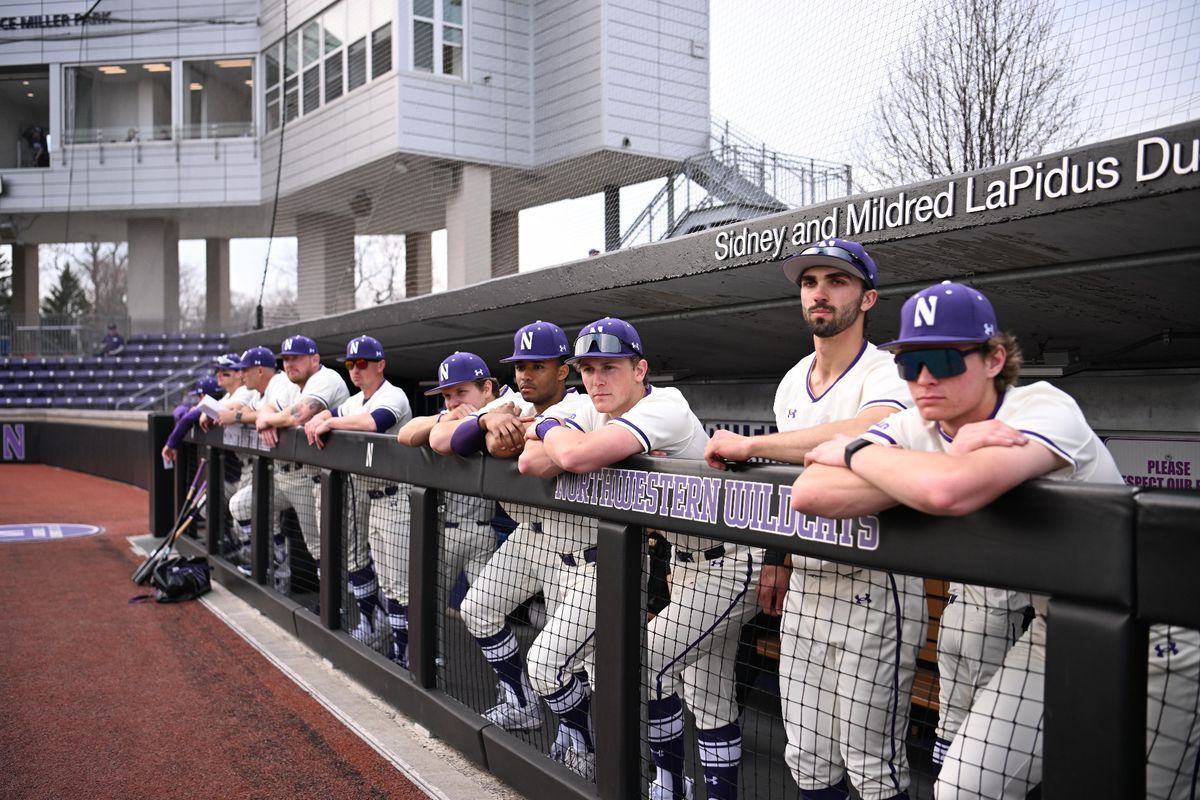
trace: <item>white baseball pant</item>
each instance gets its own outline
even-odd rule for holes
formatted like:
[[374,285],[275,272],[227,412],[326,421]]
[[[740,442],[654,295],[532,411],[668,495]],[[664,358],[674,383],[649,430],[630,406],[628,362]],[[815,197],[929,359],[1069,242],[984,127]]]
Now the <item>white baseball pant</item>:
[[492,556],[473,582],[460,608],[462,619],[471,635],[476,638],[485,638],[498,634],[506,624],[506,617],[515,607],[540,590],[545,594],[547,615],[553,615],[557,607],[555,596],[558,571],[562,564],[558,553],[550,548],[545,537],[522,524],[513,531]]
[[549,614],[547,623],[531,645],[527,655],[527,671],[532,686],[539,695],[549,695],[560,690],[570,682],[574,673],[586,670],[594,645],[595,623],[595,562],[589,562],[582,551],[574,555],[576,566],[560,565],[558,572],[557,602],[553,614]]
[[673,550],[671,602],[648,624],[645,655],[646,675],[651,699],[661,699],[677,693],[692,711],[699,729],[711,730],[736,721],[738,714],[734,682],[734,670],[741,627],[757,613],[756,588],[761,563],[760,552],[727,543],[724,557],[706,561],[700,552],[687,553],[692,560],[680,561],[678,550]]
[[940,620],[937,643],[940,711],[936,737],[949,741],[953,740],[970,710],[975,695],[1001,666],[1008,651],[1022,633],[1024,610],[1010,610],[1006,608],[987,608],[965,601],[960,597],[946,605]]
[[817,789],[838,784],[846,773],[863,800],[887,799],[908,788],[909,774],[905,746],[917,656],[928,626],[923,579],[873,570],[853,570],[843,567],[838,571],[793,571],[781,624],[780,690],[788,742],[784,755],[800,789]]

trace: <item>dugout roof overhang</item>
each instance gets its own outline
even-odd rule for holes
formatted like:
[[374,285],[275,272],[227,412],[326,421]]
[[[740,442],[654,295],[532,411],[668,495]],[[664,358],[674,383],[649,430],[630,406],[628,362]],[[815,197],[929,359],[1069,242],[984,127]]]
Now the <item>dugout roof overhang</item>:
[[[1145,368],[1154,370],[1200,367],[1200,171],[1189,167],[1200,138],[1200,121],[1000,167],[846,199],[441,293],[235,337],[234,346],[265,343],[275,348],[288,333],[303,332],[317,339],[324,355],[339,356],[349,338],[367,332],[384,342],[392,379],[431,379],[441,358],[457,348],[476,351],[491,363],[510,353],[512,331],[535,318],[558,322],[573,336],[582,324],[609,314],[637,324],[655,372],[693,379],[776,378],[812,348],[798,308],[798,290],[783,277],[777,261],[804,247],[792,234],[815,235],[818,223],[835,213],[841,236],[851,213],[861,217],[863,207],[907,201],[913,216],[930,203],[947,211],[947,191],[954,197],[953,214],[857,231],[851,236],[865,243],[879,266],[880,302],[871,316],[869,337],[876,342],[894,337],[903,300],[921,286],[948,278],[976,284],[993,300],[1002,327],[1019,335],[1029,362],[1043,362],[1043,374],[1082,369]],[[1036,184],[1057,194],[1053,171],[1065,165],[1078,190],[1059,197],[1035,197]],[[1170,165],[1156,176],[1164,142],[1169,156],[1178,148],[1181,175]],[[788,238],[777,251],[764,232],[785,230]],[[985,208],[989,189],[1013,203]],[[1010,196],[1010,188],[1030,177],[1035,184]],[[734,247],[754,239],[748,253]]]

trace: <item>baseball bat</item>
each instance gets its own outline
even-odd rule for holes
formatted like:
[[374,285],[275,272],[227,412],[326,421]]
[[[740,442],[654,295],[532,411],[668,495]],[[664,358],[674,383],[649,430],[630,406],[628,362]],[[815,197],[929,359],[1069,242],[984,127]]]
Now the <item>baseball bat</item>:
[[138,585],[142,585],[149,579],[154,567],[170,550],[182,529],[192,520],[206,494],[207,486],[207,479],[201,485],[199,491],[195,491],[196,486],[190,487],[184,506],[176,523],[172,530],[159,545],[135,571],[132,576],[132,580]]
[[201,478],[204,474],[206,462],[206,458],[202,457],[199,462],[197,468],[183,502],[180,510],[170,530],[174,531],[182,521],[187,513],[193,496],[196,490]]

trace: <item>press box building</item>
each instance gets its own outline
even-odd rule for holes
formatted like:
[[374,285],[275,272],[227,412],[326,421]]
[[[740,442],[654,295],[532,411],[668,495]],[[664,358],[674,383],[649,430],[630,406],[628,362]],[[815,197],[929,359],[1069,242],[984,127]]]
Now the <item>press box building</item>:
[[446,228],[450,288],[517,271],[517,214],[523,208],[606,190],[606,239],[615,242],[618,185],[667,174],[670,164],[706,148],[709,126],[707,2],[700,0],[293,0],[201,2],[196,0],[104,0],[96,4],[46,1],[5,4],[0,15],[0,241],[14,244],[14,313],[36,314],[38,242],[129,241],[129,305],[134,329],[170,329],[178,324],[178,240],[207,240],[208,328],[225,329],[229,321],[229,238],[280,235],[298,238],[298,293],[302,318],[352,309],[355,234],[406,234],[409,294],[430,290],[430,232]]

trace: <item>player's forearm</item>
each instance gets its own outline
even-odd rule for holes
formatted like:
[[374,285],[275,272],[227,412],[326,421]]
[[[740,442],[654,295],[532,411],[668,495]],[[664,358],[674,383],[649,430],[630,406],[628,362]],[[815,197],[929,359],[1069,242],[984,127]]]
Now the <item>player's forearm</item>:
[[[839,434],[858,436],[867,430],[878,419],[869,417],[854,417],[799,430],[782,432],[754,437],[750,440],[753,457],[762,458],[789,463],[801,464],[809,450]],[[879,418],[887,415],[882,413]]]
[[[1031,451],[1021,448],[985,448],[961,455],[925,452],[878,445],[862,448],[852,457],[852,468],[855,473],[902,504],[931,515],[948,516],[961,516],[982,508],[1029,477],[1047,472],[1055,466],[1054,457],[1048,449],[1035,445]],[[996,458],[1016,454],[1033,456],[1034,467],[1023,472],[1019,469],[1006,469]]]
[[544,442],[536,440],[528,440],[518,460],[518,468],[522,475],[545,478],[554,477],[564,471],[551,460],[547,453]]
[[331,417],[328,421],[328,427],[332,430],[357,431],[373,433],[377,432],[376,421],[370,412],[362,412],[351,415]]
[[415,418],[402,427],[397,436],[397,440],[400,444],[411,447],[419,447],[428,443],[430,433],[438,420],[437,415]]
[[445,419],[436,423],[429,433],[428,442],[429,446],[436,452],[443,455],[450,455],[454,453],[453,442],[454,434],[461,425],[465,424],[476,425],[475,417],[451,420]]
[[807,514],[839,519],[873,514],[895,505],[897,501],[865,479],[845,468],[813,464],[805,469],[793,484],[790,504],[794,510]]

